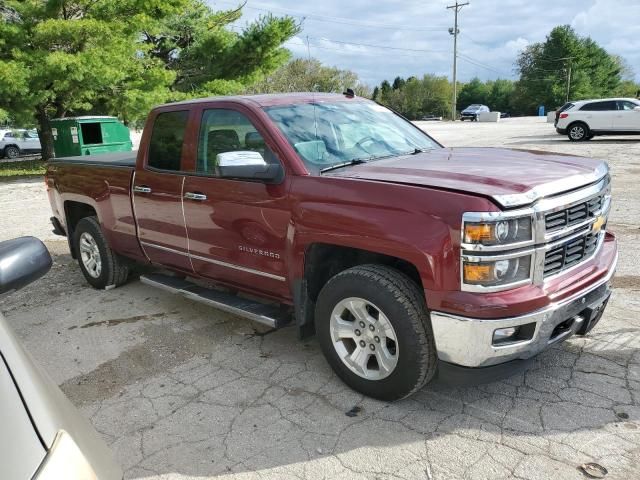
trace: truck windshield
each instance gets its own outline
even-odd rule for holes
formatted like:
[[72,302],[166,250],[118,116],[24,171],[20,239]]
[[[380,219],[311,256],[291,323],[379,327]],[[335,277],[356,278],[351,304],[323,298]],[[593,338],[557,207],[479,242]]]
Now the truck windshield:
[[338,101],[332,102],[305,103],[282,106],[265,107],[265,111],[280,129],[310,170],[314,172],[330,169],[339,165],[365,162],[387,157],[405,155],[441,147],[417,127],[384,107],[370,101]]

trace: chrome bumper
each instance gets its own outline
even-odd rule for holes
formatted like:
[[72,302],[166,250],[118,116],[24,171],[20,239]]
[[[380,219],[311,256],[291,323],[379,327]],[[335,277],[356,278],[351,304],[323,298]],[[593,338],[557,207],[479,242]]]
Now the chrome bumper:
[[[549,347],[566,339],[583,328],[585,321],[590,321],[581,314],[593,310],[603,305],[611,293],[611,279],[614,274],[617,261],[617,255],[606,277],[597,283],[567,299],[526,315],[500,319],[480,319],[458,316],[442,312],[432,311],[430,315],[439,360],[467,367],[482,367],[494,365],[516,359],[526,359],[536,355]],[[493,345],[493,333],[497,329],[524,325],[535,323],[535,328],[532,338],[501,345]],[[556,327],[568,320],[574,320],[564,329],[556,331]]]

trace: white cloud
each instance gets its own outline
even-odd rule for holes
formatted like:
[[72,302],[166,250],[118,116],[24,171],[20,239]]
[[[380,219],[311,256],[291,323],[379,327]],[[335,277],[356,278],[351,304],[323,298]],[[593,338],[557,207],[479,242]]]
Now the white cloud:
[[[353,70],[366,82],[373,86],[385,78],[391,80],[398,75],[405,77],[427,73],[450,75],[452,59],[452,38],[446,30],[453,24],[453,13],[445,7],[452,2],[448,0],[388,0],[380,3],[367,0],[326,0],[322,2],[281,0],[248,0],[240,25],[270,10],[277,15],[288,13],[300,19],[305,15],[302,33],[287,45],[296,56],[307,57],[306,37],[309,37],[311,55],[327,64]],[[640,3],[636,0],[587,0],[580,2],[561,2],[557,0],[469,0],[471,4],[461,9],[459,47],[462,56],[459,61],[459,78],[464,81],[476,76],[484,79],[500,77],[515,78],[514,65],[517,54],[529,44],[543,40],[554,26],[570,23],[580,35],[589,35],[612,53],[624,56],[631,66],[636,66],[636,76],[640,81]],[[233,0],[216,0],[209,3],[220,9],[236,5]],[[405,49],[375,48],[370,45],[375,45]]]

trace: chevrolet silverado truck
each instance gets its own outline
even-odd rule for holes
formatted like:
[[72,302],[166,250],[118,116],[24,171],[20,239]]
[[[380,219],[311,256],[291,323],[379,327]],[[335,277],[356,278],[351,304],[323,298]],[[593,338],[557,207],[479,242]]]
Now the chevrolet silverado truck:
[[294,324],[302,338],[315,334],[328,363],[347,385],[366,395],[389,401],[408,396],[437,376],[445,381],[479,383],[520,371],[532,357],[575,334],[584,335],[600,320],[607,302],[617,259],[616,237],[605,229],[611,201],[610,175],[606,162],[545,152],[484,148],[446,148],[408,121],[382,105],[348,94],[283,94],[202,99],[158,106],[149,115],[138,152],[55,159],[48,164],[46,180],[55,232],[67,236],[70,248],[90,286],[101,289],[124,285],[135,265],[145,265],[140,281],[275,328]]

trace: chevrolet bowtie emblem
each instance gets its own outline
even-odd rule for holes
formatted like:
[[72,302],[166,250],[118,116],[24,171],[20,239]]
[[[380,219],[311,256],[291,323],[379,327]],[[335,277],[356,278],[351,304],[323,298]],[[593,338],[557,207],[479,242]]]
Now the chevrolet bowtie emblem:
[[595,221],[592,225],[592,229],[591,229],[593,233],[599,233],[606,222],[606,220],[605,216],[601,215],[597,217]]

